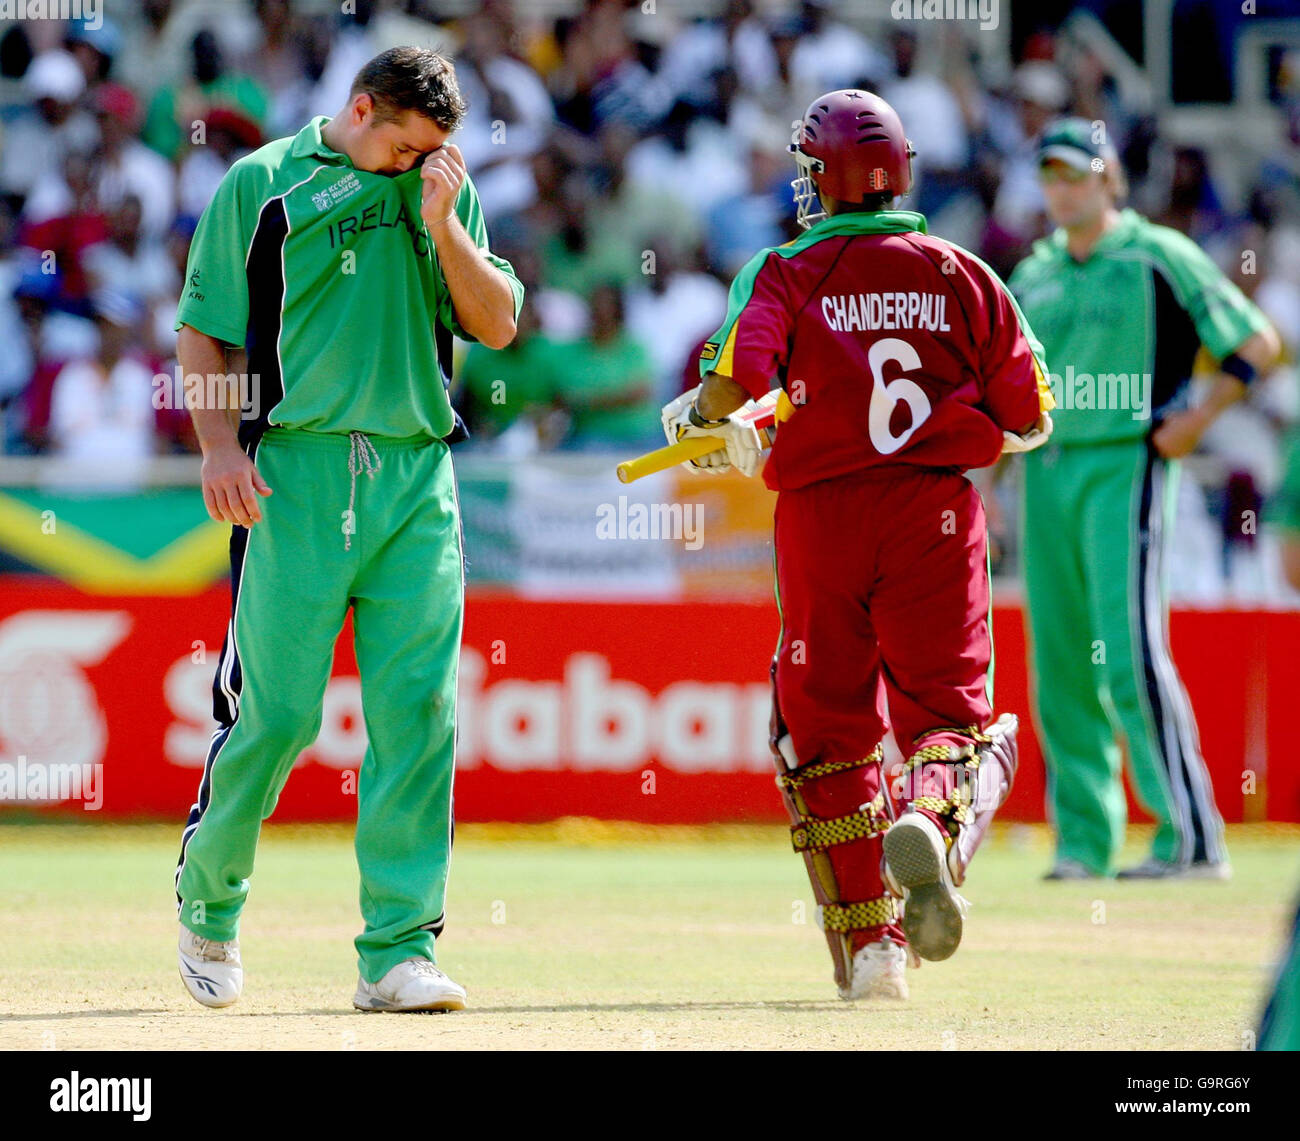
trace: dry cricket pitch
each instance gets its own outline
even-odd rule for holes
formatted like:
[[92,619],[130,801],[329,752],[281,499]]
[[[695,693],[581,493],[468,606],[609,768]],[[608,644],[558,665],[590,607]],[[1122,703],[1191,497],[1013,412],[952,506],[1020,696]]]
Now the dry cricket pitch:
[[[238,1005],[207,1011],[190,1000],[177,975],[173,870],[180,825],[13,823],[0,826],[0,897],[7,920],[0,934],[0,1049],[551,1049],[832,1048],[943,1049],[1248,1049],[1300,881],[1300,827],[1244,825],[1228,829],[1235,876],[1230,883],[1042,883],[1050,849],[1044,828],[1003,825],[979,855],[964,892],[974,903],[956,958],[908,972],[912,996],[908,1004],[846,1003],[838,1000],[801,865],[782,827],[662,828],[565,821],[539,826],[464,825],[458,829],[439,964],[470,991],[467,1011],[446,1015],[361,1014],[349,1005],[356,981],[357,881],[349,826],[266,826],[240,937],[246,988]],[[1135,829],[1128,854],[1138,858],[1147,835]]]

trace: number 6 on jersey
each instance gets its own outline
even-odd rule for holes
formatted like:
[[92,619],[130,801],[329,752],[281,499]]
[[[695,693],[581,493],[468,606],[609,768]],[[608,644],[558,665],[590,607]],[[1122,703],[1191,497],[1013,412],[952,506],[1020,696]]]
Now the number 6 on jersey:
[[[869,435],[873,445],[882,455],[889,455],[902,448],[931,412],[931,405],[924,391],[912,380],[904,376],[887,383],[883,380],[883,365],[891,361],[900,364],[905,372],[913,372],[921,368],[920,357],[912,345],[900,338],[884,338],[871,346],[868,352],[868,361],[873,383],[868,416]],[[893,411],[900,402],[907,405],[911,414],[911,424],[898,436],[893,435],[890,426]]]

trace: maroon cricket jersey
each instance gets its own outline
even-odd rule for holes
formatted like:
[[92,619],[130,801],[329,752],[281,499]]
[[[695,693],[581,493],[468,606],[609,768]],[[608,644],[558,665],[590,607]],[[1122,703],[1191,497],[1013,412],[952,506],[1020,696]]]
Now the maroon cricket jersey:
[[963,470],[992,464],[1001,453],[1003,430],[1022,431],[1053,405],[1042,350],[1010,293],[992,270],[969,251],[927,234],[924,216],[904,210],[846,214],[825,219],[791,244],[762,250],[745,265],[731,286],[727,319],[701,351],[700,374],[729,375],[757,400],[778,382],[797,411],[779,427],[763,476],[773,489],[792,489],[869,467],[898,464]]

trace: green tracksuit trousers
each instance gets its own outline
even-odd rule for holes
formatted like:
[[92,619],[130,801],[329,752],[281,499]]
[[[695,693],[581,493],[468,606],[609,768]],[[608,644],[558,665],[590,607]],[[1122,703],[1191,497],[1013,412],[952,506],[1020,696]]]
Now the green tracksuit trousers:
[[1300,1051],[1300,906],[1298,906],[1292,924],[1288,945],[1262,1018],[1257,1048],[1262,1051]]
[[1126,811],[1118,736],[1126,742],[1135,792],[1158,822],[1151,855],[1173,863],[1226,860],[1222,822],[1217,812],[1192,710],[1169,650],[1165,551],[1174,508],[1178,465],[1158,456],[1143,439],[1098,444],[1048,445],[1026,455],[1022,524],[1026,595],[1035,706],[1048,769],[1049,809],[1056,834],[1057,858],[1078,860],[1096,873],[1111,874],[1124,838]]
[[217,729],[183,838],[176,883],[180,921],[199,936],[222,941],[236,938],[262,822],[273,813],[295,759],[317,736],[336,638],[351,606],[368,744],[358,777],[356,844],[364,932],[355,939],[361,976],[372,983],[405,958],[434,958],[434,938],[441,930],[451,841],[457,669],[463,618],[463,563],[458,507],[449,448],[433,438],[392,439],[271,428],[250,453],[273,494],[261,500],[263,520],[232,532],[232,614],[213,687]]

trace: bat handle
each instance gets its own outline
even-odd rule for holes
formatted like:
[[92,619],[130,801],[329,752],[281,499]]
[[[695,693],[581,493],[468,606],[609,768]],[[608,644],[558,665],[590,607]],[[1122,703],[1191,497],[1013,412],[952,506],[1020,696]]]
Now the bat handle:
[[621,483],[628,483],[646,476],[725,448],[725,440],[714,436],[702,436],[687,439],[645,454],[619,464],[615,470]]

